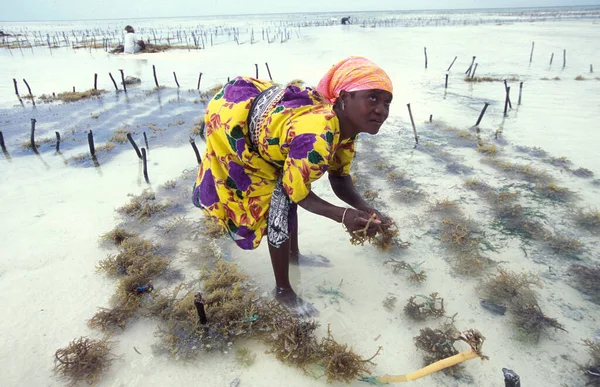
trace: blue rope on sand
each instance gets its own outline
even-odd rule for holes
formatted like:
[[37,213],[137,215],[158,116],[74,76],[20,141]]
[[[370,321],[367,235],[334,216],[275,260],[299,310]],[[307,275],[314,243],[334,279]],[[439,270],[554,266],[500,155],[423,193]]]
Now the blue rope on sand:
[[364,382],[374,385],[379,386],[383,386],[388,384],[390,383],[382,383],[377,381],[375,376],[365,376],[361,377],[357,380]]

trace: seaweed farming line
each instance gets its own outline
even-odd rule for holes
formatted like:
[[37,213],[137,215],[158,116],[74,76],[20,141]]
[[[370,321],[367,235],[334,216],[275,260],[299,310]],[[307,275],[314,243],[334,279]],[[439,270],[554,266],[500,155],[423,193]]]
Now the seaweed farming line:
[[[221,26],[216,28],[180,30],[148,28],[139,28],[137,34],[141,37],[145,37],[145,41],[150,47],[149,53],[174,49],[205,49],[217,45],[235,42],[239,45],[247,43],[253,44],[262,42],[273,43],[284,43],[296,36],[300,38],[299,29],[291,27],[270,27],[254,30],[254,28],[246,29],[243,39],[239,28]],[[23,49],[31,49],[33,55],[33,47],[53,49],[64,48],[97,50],[101,49],[108,52],[124,42],[124,34],[120,28],[112,30],[86,30],[56,31],[44,33],[40,31],[26,31],[14,34],[4,34],[0,36],[0,48],[7,48],[12,56],[12,50],[17,49],[24,55]]]

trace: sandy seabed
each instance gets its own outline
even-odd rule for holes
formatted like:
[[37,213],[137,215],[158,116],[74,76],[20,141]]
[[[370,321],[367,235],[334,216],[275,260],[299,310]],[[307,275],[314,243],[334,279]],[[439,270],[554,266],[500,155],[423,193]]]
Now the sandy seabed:
[[[319,309],[320,336],[330,326],[337,340],[348,344],[366,358],[382,346],[373,375],[404,374],[423,367],[422,353],[415,348],[413,339],[423,327],[437,327],[441,321],[412,322],[402,311],[409,296],[438,292],[459,330],[478,328],[487,339],[483,348],[489,361],[471,360],[459,379],[441,373],[416,381],[417,386],[503,385],[502,367],[512,369],[520,375],[524,385],[577,386],[587,383],[581,366],[590,360],[582,339],[600,340],[598,328],[599,306],[578,290],[568,270],[572,264],[598,264],[598,231],[581,228],[571,217],[578,209],[598,209],[600,160],[597,156],[600,86],[596,73],[589,73],[589,64],[600,69],[600,30],[591,21],[573,22],[445,27],[384,28],[334,27],[304,29],[299,37],[284,44],[224,45],[209,50],[115,57],[102,53],[76,54],[55,50],[53,57],[17,58],[1,54],[6,78],[27,78],[42,94],[71,89],[68,77],[83,84],[95,72],[119,71],[143,78],[142,86],[83,102],[16,106],[10,88],[2,90],[0,124],[8,150],[1,156],[0,289],[4,310],[0,325],[0,358],[3,365],[1,385],[62,385],[52,375],[54,352],[77,336],[102,337],[85,324],[100,307],[108,307],[117,281],[95,272],[95,265],[115,249],[99,243],[98,237],[122,222],[170,249],[171,266],[189,281],[197,278],[200,268],[190,264],[182,252],[204,247],[184,238],[185,233],[166,235],[163,228],[175,219],[202,220],[202,212],[191,205],[191,193],[197,162],[188,141],[195,122],[204,115],[204,101],[195,90],[198,71],[204,72],[202,90],[236,75],[254,75],[254,64],[268,62],[276,81],[283,83],[298,78],[313,86],[334,62],[348,55],[365,55],[380,65],[391,75],[395,90],[391,115],[377,137],[360,137],[354,171],[360,191],[377,191],[375,205],[398,222],[401,239],[413,243],[408,249],[383,254],[371,246],[352,246],[341,226],[306,212],[300,212],[300,248],[327,257],[329,265],[292,268],[295,288]],[[111,337],[117,343],[113,351],[118,357],[99,385],[140,386],[198,384],[225,387],[238,378],[241,386],[303,386],[325,384],[277,361],[259,343],[242,343],[258,355],[254,364],[246,369],[235,362],[233,349],[227,353],[200,353],[196,361],[182,362],[154,352],[156,320],[139,318]],[[536,289],[540,308],[567,330],[545,329],[538,343],[523,340],[509,314],[498,316],[481,307],[476,285],[499,268],[538,275],[544,288]],[[445,248],[441,219],[430,211],[436,201],[453,200],[462,214],[476,224],[485,243],[482,255],[497,263],[476,277],[456,272],[456,254]],[[579,240],[582,246],[574,255],[555,250],[547,242],[509,233],[498,224],[494,203],[465,185],[467,179],[478,179],[500,192],[516,192],[529,220],[539,221],[549,233]],[[227,261],[238,263],[264,293],[274,286],[266,244],[251,252],[241,251],[225,238],[217,242]],[[159,200],[171,200],[174,205],[167,215],[142,223],[125,219],[114,211],[147,188],[154,189]],[[119,129],[132,132],[139,145],[145,131],[149,142],[148,164],[150,184],[145,184],[137,157],[128,143],[114,142],[114,149],[99,151],[97,167],[87,154],[87,131],[93,130],[96,146],[103,145]],[[507,161],[545,171],[550,182],[571,192],[560,200],[551,200],[525,175],[498,166]],[[512,107],[504,117],[504,83],[495,82],[470,83],[463,79],[473,56],[477,56],[477,76],[510,79]],[[427,272],[426,282],[415,284],[383,262],[390,258],[405,261]],[[170,72],[177,71],[181,88],[150,89],[152,63],[159,69],[161,84],[170,85]],[[36,139],[41,142],[38,155],[20,145],[29,140],[30,118],[36,118]],[[339,204],[324,178],[312,187],[325,200]],[[420,141],[416,148],[406,106],[410,102]],[[472,128],[485,102],[490,104],[477,132]],[[61,154],[54,152],[54,132],[62,134]],[[395,308],[389,311],[382,304],[388,296],[398,299]],[[449,86],[444,90],[445,72],[456,55],[458,59],[449,73]],[[30,75],[39,70],[64,74],[56,77]],[[318,289],[338,289],[343,298]],[[532,62],[528,63],[532,40],[536,45]],[[110,90],[110,80],[102,78],[100,87]],[[522,104],[517,103],[520,81],[523,85]],[[589,171],[584,177],[572,172],[581,167]],[[427,47],[428,69],[424,68],[423,47]],[[567,49],[567,66],[562,66],[562,50]],[[165,182],[176,180],[176,188],[165,188]],[[553,66],[549,66],[550,53],[555,53]]]

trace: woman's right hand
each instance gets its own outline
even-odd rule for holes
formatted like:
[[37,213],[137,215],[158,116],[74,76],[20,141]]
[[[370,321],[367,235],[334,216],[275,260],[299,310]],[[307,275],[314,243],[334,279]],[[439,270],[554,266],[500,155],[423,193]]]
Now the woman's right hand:
[[348,208],[345,216],[343,220],[344,226],[351,232],[363,230],[368,223],[369,227],[367,230],[367,236],[373,236],[376,232],[377,226],[381,225],[381,221],[376,219],[372,220],[370,224],[369,221],[370,217],[371,219],[371,215],[364,211],[357,210],[352,208]]

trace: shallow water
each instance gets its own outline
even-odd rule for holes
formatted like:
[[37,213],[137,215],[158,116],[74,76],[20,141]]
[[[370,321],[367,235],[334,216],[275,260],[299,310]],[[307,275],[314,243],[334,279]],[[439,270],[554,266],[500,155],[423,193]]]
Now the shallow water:
[[[85,325],[99,307],[108,306],[116,282],[94,272],[95,264],[113,251],[98,244],[98,237],[123,220],[113,210],[146,187],[136,155],[127,142],[98,156],[99,168],[90,161],[76,162],[70,158],[87,152],[87,131],[93,130],[97,146],[107,140],[116,128],[135,130],[134,139],[142,145],[142,131],[149,135],[149,174],[153,190],[168,180],[181,178],[174,196],[178,212],[193,221],[203,217],[188,198],[195,175],[195,157],[187,141],[193,124],[205,110],[195,90],[198,71],[203,71],[202,90],[237,74],[254,75],[254,64],[268,62],[275,80],[283,83],[298,77],[313,86],[332,63],[347,55],[365,55],[384,67],[394,81],[395,94],[391,116],[378,136],[360,138],[355,168],[360,183],[380,193],[376,203],[400,225],[402,239],[413,244],[408,250],[384,254],[369,246],[353,247],[339,225],[301,210],[300,215],[300,248],[329,258],[331,266],[291,268],[296,289],[320,310],[321,335],[329,323],[336,339],[351,346],[367,358],[381,345],[384,351],[376,360],[375,375],[408,373],[423,366],[421,354],[412,343],[423,326],[437,327],[438,322],[414,323],[401,310],[410,295],[440,292],[449,315],[457,313],[456,326],[460,329],[477,328],[488,338],[483,348],[490,361],[471,360],[466,366],[466,378],[457,380],[440,374],[420,380],[415,385],[502,385],[501,367],[513,368],[527,385],[582,385],[586,382],[578,366],[589,360],[580,340],[595,337],[600,309],[571,286],[566,270],[572,262],[598,263],[598,236],[577,228],[568,216],[572,208],[600,207],[599,186],[592,183],[600,172],[596,148],[599,138],[595,127],[600,117],[600,82],[589,71],[590,63],[600,69],[600,32],[592,20],[577,21],[401,28],[322,27],[301,29],[301,35],[283,44],[223,44],[204,51],[184,51],[116,57],[97,51],[53,50],[52,56],[36,51],[34,56],[1,53],[6,80],[27,78],[36,94],[91,87],[93,73],[117,75],[119,67],[144,81],[127,93],[111,91],[100,99],[70,104],[16,105],[11,82],[0,87],[0,125],[10,158],[0,154],[2,212],[0,278],[5,313],[0,326],[0,358],[7,369],[0,376],[3,385],[60,385],[51,375],[54,351],[80,335],[100,336]],[[497,316],[481,308],[474,288],[481,279],[457,275],[452,268],[451,257],[439,240],[439,222],[429,211],[431,204],[443,199],[456,200],[461,210],[481,227],[494,250],[485,255],[512,270],[537,273],[545,286],[538,291],[541,310],[565,325],[568,332],[550,331],[536,344],[520,342],[508,316]],[[201,356],[191,365],[153,353],[155,321],[141,319],[113,338],[119,343],[114,353],[122,355],[105,376],[102,385],[146,385],[195,383],[201,380],[208,385],[227,385],[237,377],[243,386],[285,385],[294,386],[324,384],[280,363],[256,344],[248,343],[258,358],[248,370],[237,365],[230,354]],[[554,253],[541,243],[508,236],[496,229],[490,205],[463,185],[465,177],[478,177],[494,187],[511,187],[521,193],[520,202],[537,210],[546,228],[579,238],[586,247],[576,261]],[[579,196],[567,204],[539,199],[519,178],[490,168],[474,145],[443,127],[467,130],[475,123],[484,102],[491,103],[480,126],[480,139],[498,145],[500,158],[541,168]],[[221,244],[227,260],[235,262],[257,282],[261,292],[269,292],[274,284],[266,244],[251,252],[243,252],[224,239]],[[517,106],[518,81],[510,82],[513,107],[504,118],[504,86],[501,82],[470,84],[462,79],[473,55],[477,55],[477,76],[515,77],[524,82],[522,104]],[[382,159],[406,174],[405,180],[421,192],[421,199],[407,203],[393,199],[405,186],[390,183],[375,164]],[[553,157],[567,157],[573,168],[585,167],[596,173],[594,178],[580,178],[537,157],[516,150],[516,146],[539,147]],[[428,277],[422,285],[411,284],[404,273],[396,274],[382,262],[391,257],[420,265]],[[39,156],[19,147],[29,139],[30,118],[36,118],[36,139],[53,138],[56,130],[63,136],[62,155],[56,155],[52,141],[41,146]],[[198,275],[179,250],[170,257],[189,280]],[[168,243],[156,230],[167,218],[139,225],[146,236]],[[340,205],[324,178],[312,187],[324,199]],[[406,104],[410,102],[420,140],[416,150]],[[389,294],[398,298],[394,312],[386,311],[381,303]],[[342,299],[321,293],[318,286],[336,289],[341,282]],[[153,91],[152,64],[156,65],[163,90]],[[444,90],[444,76],[453,56],[459,56],[450,73],[448,90]],[[448,160],[458,163],[467,174],[448,173]],[[99,87],[112,90],[108,75],[102,75]],[[182,89],[173,89],[172,72],[176,70]],[[428,69],[424,69],[423,47],[428,47]],[[536,42],[532,64],[528,63],[532,40]],[[195,247],[191,241],[181,241],[179,249]],[[567,66],[562,69],[562,50],[567,49]],[[429,149],[442,149],[450,155],[443,157]],[[547,62],[554,51],[554,64]],[[562,80],[540,80],[557,76]]]

